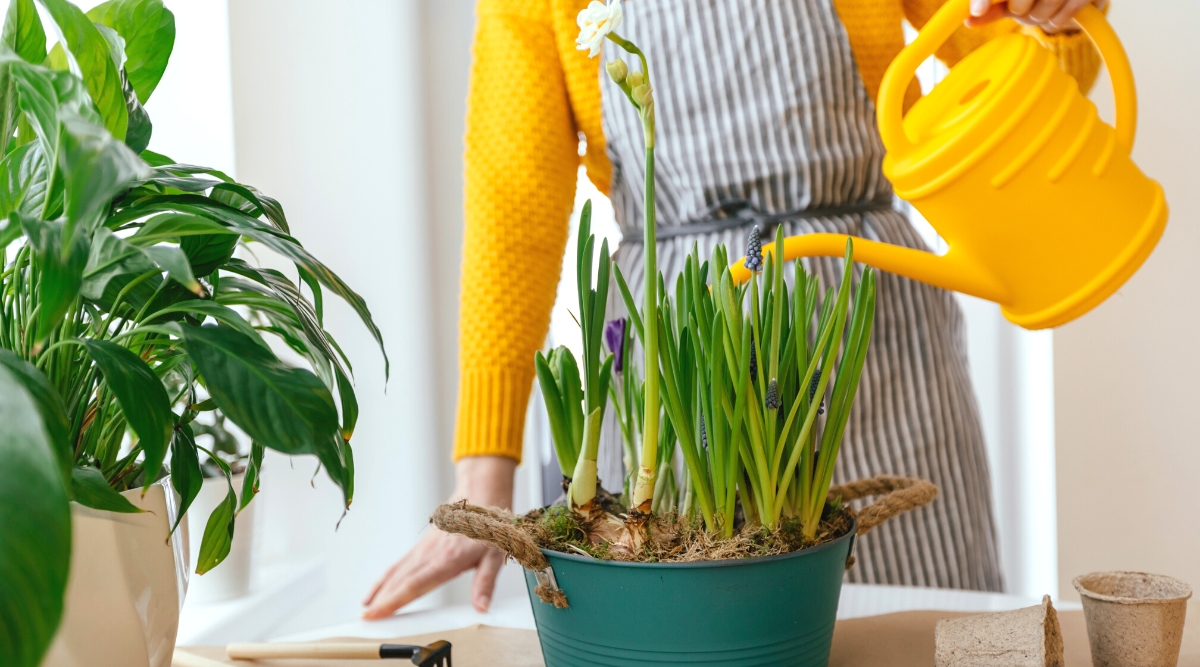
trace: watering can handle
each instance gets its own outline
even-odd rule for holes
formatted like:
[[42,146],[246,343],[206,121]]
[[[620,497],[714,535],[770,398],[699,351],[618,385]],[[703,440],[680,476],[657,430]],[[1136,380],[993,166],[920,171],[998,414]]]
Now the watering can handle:
[[[877,109],[878,123],[884,145],[890,153],[900,155],[912,150],[913,146],[903,127],[903,107],[906,90],[920,65],[937,51],[970,16],[969,0],[949,0],[930,20],[913,42],[903,49],[886,71],[879,90]],[[1121,42],[1101,11],[1089,4],[1080,10],[1075,18],[1097,46],[1103,57],[1112,82],[1116,107],[1116,131],[1118,139],[1129,152],[1133,147],[1137,122],[1137,99],[1132,68]],[[993,0],[994,5],[1004,0]]]

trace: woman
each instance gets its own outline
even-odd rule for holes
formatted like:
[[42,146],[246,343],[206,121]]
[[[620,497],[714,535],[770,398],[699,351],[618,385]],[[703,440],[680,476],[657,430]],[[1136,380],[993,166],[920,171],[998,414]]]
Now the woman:
[[[904,216],[891,208],[892,190],[879,169],[884,152],[874,122],[873,102],[886,67],[904,45],[903,20],[920,29],[944,0],[629,0],[620,33],[646,50],[656,83],[659,263],[670,284],[694,242],[705,256],[715,243],[725,243],[736,257],[755,221],[780,221],[788,235],[818,231],[845,233],[912,247],[924,247]],[[466,230],[461,322],[461,384],[455,452],[457,484],[454,496],[481,505],[509,507],[533,374],[532,353],[544,342],[561,266],[579,163],[612,199],[625,238],[615,258],[636,292],[641,290],[642,148],[639,122],[617,87],[604,77],[600,62],[575,49],[576,17],[585,0],[480,0],[469,104],[466,158]],[[929,478],[943,489],[939,502],[883,526],[860,540],[851,581],[1002,591],[983,439],[967,369],[960,315],[949,293],[891,275],[880,275],[875,336],[837,470],[839,481],[889,473]],[[1086,91],[1098,72],[1099,56],[1071,18],[1088,0],[1015,0],[989,7],[989,0],[972,0],[972,28],[962,27],[937,55],[950,66],[991,37],[1025,29],[1058,54],[1061,62]],[[433,530],[387,572],[366,598],[364,617],[380,619],[467,569],[476,569],[471,598],[476,610],[487,610],[502,555],[479,544]],[[836,284],[840,259],[817,259],[811,265],[826,285]],[[907,102],[921,94],[914,81]]]

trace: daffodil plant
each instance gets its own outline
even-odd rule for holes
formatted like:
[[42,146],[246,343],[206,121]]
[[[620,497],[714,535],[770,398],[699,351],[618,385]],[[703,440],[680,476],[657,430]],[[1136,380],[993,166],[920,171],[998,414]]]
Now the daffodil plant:
[[[658,275],[656,254],[655,179],[655,106],[650,72],[645,55],[636,45],[620,36],[616,31],[622,23],[623,11],[619,0],[613,0],[606,4],[595,0],[578,15],[579,34],[577,48],[589,51],[589,58],[598,55],[606,38],[639,59],[641,71],[632,71],[622,59],[614,60],[606,66],[608,74],[624,93],[637,111],[642,123],[645,147],[644,246],[644,275],[649,277],[645,282],[642,314],[640,318],[636,309],[630,309],[630,316],[642,342],[646,361],[645,368],[652,368],[659,353],[659,335],[656,327],[642,328],[643,319],[652,323],[657,322],[658,286],[653,277]],[[651,510],[657,475],[660,409],[658,373],[651,372],[646,374],[642,410],[642,444],[639,457],[640,463],[629,504],[631,511],[649,514]]]

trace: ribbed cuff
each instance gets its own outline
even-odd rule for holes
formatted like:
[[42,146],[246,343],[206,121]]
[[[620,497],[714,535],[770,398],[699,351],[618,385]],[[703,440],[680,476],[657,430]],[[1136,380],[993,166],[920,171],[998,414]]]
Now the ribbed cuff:
[[467,456],[505,456],[521,462],[525,417],[534,377],[534,368],[531,362],[527,370],[497,369],[463,370],[460,379],[454,458],[455,461]]
[[1086,94],[1092,87],[1102,65],[1102,59],[1096,47],[1086,33],[1079,31],[1068,34],[1061,33],[1048,35],[1039,28],[1024,26],[1023,31],[1035,37],[1043,45],[1048,48],[1056,55],[1061,67],[1076,78],[1080,90]]

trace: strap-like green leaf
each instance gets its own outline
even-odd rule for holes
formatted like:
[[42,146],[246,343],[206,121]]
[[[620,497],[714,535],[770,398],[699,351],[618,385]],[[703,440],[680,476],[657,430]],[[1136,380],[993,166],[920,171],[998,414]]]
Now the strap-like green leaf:
[[24,60],[32,64],[41,64],[46,57],[46,35],[39,16],[32,0],[11,0],[3,27],[2,41]]
[[173,415],[170,409],[170,400],[161,381],[141,358],[126,348],[105,340],[85,339],[81,342],[103,375],[107,386],[116,398],[129,425],[137,435],[145,457],[143,462],[145,489],[153,483],[163,463],[172,433]]
[[48,11],[57,25],[76,64],[89,93],[104,121],[104,126],[112,136],[122,141],[127,133],[128,117],[118,67],[113,60],[110,44],[88,17],[77,7],[66,0],[38,0]]
[[180,496],[180,505],[175,524],[171,529],[173,533],[184,517],[201,488],[204,478],[200,466],[193,432],[189,424],[183,424],[175,430],[172,441],[171,484]]
[[43,222],[29,218],[22,218],[22,226],[37,256],[41,273],[40,286],[41,303],[37,313],[35,341],[38,345],[58,326],[70,305],[78,296],[82,283],[84,270],[89,253],[89,241],[86,235],[75,235],[71,242],[63,241],[66,230],[63,221]]
[[139,513],[143,511],[131,503],[128,499],[111,487],[102,472],[94,467],[77,466],[72,469],[71,482],[71,494],[73,500],[89,508],[120,513]]
[[232,485],[230,470],[227,464],[211,452],[205,451],[210,455],[210,459],[220,467],[226,478],[228,489],[226,496],[210,515],[206,524],[196,565],[196,573],[201,576],[218,565],[228,556],[234,533],[237,507],[237,497]]
[[71,520],[66,491],[52,447],[34,401],[7,367],[0,365],[0,459],[0,525],[0,664],[13,667],[38,667],[60,623],[71,552]]
[[109,0],[89,10],[86,15],[93,21],[113,28],[124,38],[127,59],[125,67],[138,99],[143,104],[147,101],[159,82],[167,66],[173,47],[175,36],[174,15],[158,0]]

